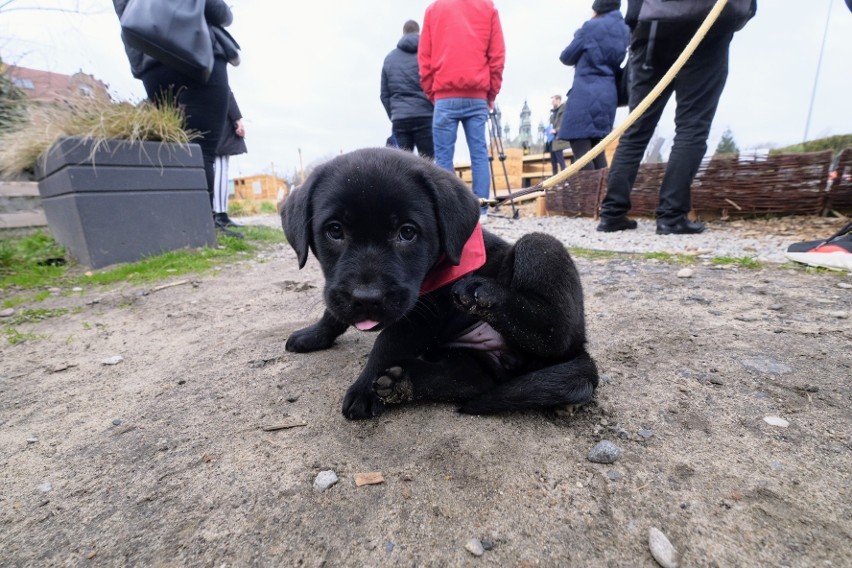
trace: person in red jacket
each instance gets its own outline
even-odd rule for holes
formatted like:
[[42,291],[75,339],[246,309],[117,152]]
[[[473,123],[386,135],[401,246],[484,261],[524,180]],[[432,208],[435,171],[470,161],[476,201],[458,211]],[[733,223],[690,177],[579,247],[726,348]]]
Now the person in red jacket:
[[[488,198],[490,182],[489,157],[485,134],[485,127],[489,112],[493,110],[496,97],[500,91],[505,60],[505,46],[498,12],[491,0],[436,0],[427,7],[421,32],[418,59],[421,86],[426,95],[435,105],[433,117],[433,136],[436,164],[445,169],[454,172],[453,158],[459,123],[462,124],[469,149],[474,193],[481,198]],[[483,206],[481,218],[484,222],[487,209]]]

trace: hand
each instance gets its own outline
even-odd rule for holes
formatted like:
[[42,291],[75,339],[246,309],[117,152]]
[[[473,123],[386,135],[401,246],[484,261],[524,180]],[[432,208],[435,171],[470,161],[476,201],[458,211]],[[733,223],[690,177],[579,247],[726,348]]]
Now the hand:
[[240,119],[235,122],[235,132],[237,136],[241,137],[245,137],[245,131],[242,119]]
[[487,107],[489,112],[492,112],[494,109],[495,105],[495,101],[494,100],[490,100],[488,101],[487,102]]

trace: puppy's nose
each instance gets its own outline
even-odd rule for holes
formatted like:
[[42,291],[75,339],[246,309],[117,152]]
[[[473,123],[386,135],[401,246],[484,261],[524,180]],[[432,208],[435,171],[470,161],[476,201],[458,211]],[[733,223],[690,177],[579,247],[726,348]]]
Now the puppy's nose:
[[381,290],[371,287],[357,287],[352,292],[352,302],[354,306],[363,309],[376,308],[380,306],[383,296]]

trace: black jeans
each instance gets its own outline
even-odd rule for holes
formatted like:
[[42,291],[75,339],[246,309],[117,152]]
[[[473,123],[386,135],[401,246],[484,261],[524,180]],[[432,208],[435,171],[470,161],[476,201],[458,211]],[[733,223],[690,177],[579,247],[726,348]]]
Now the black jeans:
[[[673,223],[685,218],[691,209],[691,185],[706,152],[709,132],[728,73],[728,53],[733,33],[722,33],[706,37],[670,85],[636,122],[621,137],[609,172],[607,193],[602,205],[601,217],[607,219],[624,217],[631,208],[630,193],[636,179],[640,163],[666,104],[673,92],[676,99],[675,123],[676,133],[661,186],[656,216],[658,223]],[[657,38],[652,57],[647,57],[648,39],[633,37],[629,61],[631,75],[630,92],[630,106],[631,110],[652,90],[679,55],[689,38]]]
[[560,171],[565,169],[566,165],[564,155],[564,150],[558,150],[554,151],[550,150],[550,157],[553,175],[555,175]]
[[434,158],[434,146],[432,132],[432,117],[416,117],[418,118],[401,119],[392,122],[392,130],[397,140],[399,147],[407,151],[412,152],[415,147],[420,155],[430,158]]
[[158,104],[164,99],[176,101],[184,110],[186,128],[201,133],[202,137],[194,140],[201,148],[212,211],[215,176],[215,158],[220,139],[226,123],[230,92],[226,61],[216,58],[211,76],[206,84],[198,83],[163,65],[157,65],[144,73],[142,79],[148,98]]
[[[584,139],[574,139],[570,140],[573,157],[572,158],[572,164],[580,158],[587,153],[603,139],[599,138],[586,138]],[[584,166],[581,170],[593,170],[602,169],[607,167],[606,155],[602,152],[596,156],[593,160]]]

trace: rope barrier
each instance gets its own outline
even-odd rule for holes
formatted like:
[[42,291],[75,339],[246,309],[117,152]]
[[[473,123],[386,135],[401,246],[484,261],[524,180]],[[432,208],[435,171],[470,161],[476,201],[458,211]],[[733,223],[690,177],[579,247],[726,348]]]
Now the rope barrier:
[[671,83],[704,38],[723,10],[728,0],[716,0],[714,5],[690,41],[668,71],[651,91],[629,114],[625,121],[612,131],[587,153],[578,159],[563,171],[527,189],[515,192],[510,196],[494,199],[480,199],[480,204],[494,206],[498,205],[504,201],[510,200],[539,191],[551,189],[574,175],[601,153],[611,143],[618,138],[634,123],[642,116],[651,105]]

